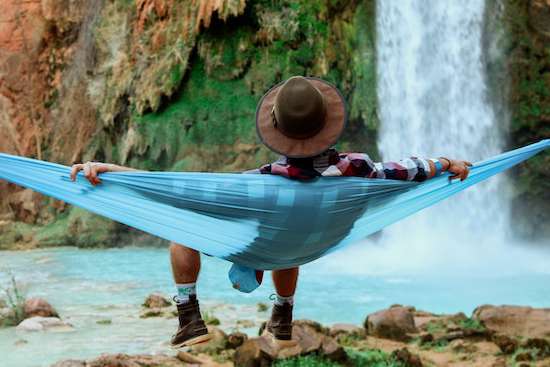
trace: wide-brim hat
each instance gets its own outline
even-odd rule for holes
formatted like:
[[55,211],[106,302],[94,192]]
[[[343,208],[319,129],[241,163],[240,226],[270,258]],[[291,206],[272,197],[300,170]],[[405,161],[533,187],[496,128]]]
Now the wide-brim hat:
[[319,78],[295,76],[274,86],[264,94],[257,107],[256,114],[256,126],[258,135],[264,144],[273,151],[291,158],[311,157],[322,153],[336,143],[343,131],[347,121],[347,115],[344,98],[335,86]]

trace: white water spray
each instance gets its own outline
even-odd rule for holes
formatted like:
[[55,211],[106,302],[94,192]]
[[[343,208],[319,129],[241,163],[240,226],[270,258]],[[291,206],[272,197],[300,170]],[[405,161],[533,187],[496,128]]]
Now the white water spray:
[[[378,0],[377,5],[377,49],[378,95],[381,127],[378,145],[384,160],[396,160],[410,156],[433,157],[442,156],[473,161],[484,159],[504,151],[502,135],[506,125],[506,121],[497,121],[495,112],[489,100],[482,58],[482,39],[485,0]],[[469,272],[495,274],[518,271],[527,255],[525,249],[510,243],[509,226],[509,210],[505,178],[501,175],[474,187],[386,229],[379,240],[354,246],[331,260],[332,264],[349,263],[345,270],[378,273],[416,273],[420,272],[453,274]],[[525,270],[532,270],[533,260],[525,261]]]

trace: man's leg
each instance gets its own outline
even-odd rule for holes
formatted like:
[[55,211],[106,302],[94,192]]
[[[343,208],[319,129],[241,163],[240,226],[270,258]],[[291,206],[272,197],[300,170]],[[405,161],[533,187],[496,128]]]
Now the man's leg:
[[210,338],[206,327],[201,317],[200,313],[199,304],[196,295],[196,283],[199,274],[201,262],[200,257],[200,253],[194,250],[178,244],[171,243],[170,248],[170,258],[172,267],[173,277],[176,284],[177,292],[175,299],[177,304],[179,319],[179,327],[177,332],[172,339],[172,346],[177,347],[187,346],[206,341]]
[[272,276],[276,292],[276,298],[274,301],[271,318],[267,325],[267,332],[273,335],[274,338],[280,342],[290,342],[292,338],[292,313],[294,301],[294,295],[296,290],[299,268],[293,268],[273,271]]
[[196,294],[195,286],[199,273],[201,265],[200,253],[197,251],[175,243],[171,243],[170,248],[170,257],[174,281],[178,292],[176,298],[179,301],[184,301],[188,299],[190,294]]
[[289,269],[277,270],[272,271],[272,277],[273,281],[277,294],[282,297],[290,297],[294,296],[297,284],[297,282],[299,271],[299,267]]

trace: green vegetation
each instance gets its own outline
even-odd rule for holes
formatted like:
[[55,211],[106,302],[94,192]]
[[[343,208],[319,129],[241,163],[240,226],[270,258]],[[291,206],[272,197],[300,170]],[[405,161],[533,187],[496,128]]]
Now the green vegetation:
[[458,321],[458,324],[461,328],[481,332],[486,330],[485,326],[482,324],[477,320],[471,318],[467,318],[467,319]]
[[[509,105],[511,110],[510,144],[515,147],[524,145],[550,137],[550,44],[544,35],[538,32],[534,26],[536,14],[529,12],[530,2],[518,0],[506,0],[504,10],[503,23],[508,36],[503,44],[508,71],[506,75],[511,78],[510,83]],[[550,164],[550,152],[544,152],[522,164],[514,172],[515,185],[514,200],[514,221],[516,228],[525,236],[536,238],[547,238],[550,234]]]
[[341,366],[341,365],[316,356],[302,356],[304,357],[299,357],[287,359],[277,361],[272,365],[275,367],[337,367]]
[[203,319],[205,323],[205,324],[209,325],[216,326],[220,325],[220,320],[216,317],[215,317],[213,313],[208,311],[203,311],[202,314]]
[[8,307],[8,312],[4,315],[0,314],[0,327],[14,326],[19,324],[25,317],[25,313],[24,308],[25,298],[20,289],[16,281],[15,276],[11,272],[7,271],[10,281],[8,285],[3,289],[5,296],[5,302]]
[[[347,349],[346,352],[348,355],[349,361],[349,365],[360,367],[404,367],[402,363],[396,361],[393,357],[386,353],[379,350],[368,350],[360,351],[352,349]],[[276,367],[342,367],[343,365],[315,355],[306,355],[308,356],[303,356],[280,360],[275,362],[272,366]]]

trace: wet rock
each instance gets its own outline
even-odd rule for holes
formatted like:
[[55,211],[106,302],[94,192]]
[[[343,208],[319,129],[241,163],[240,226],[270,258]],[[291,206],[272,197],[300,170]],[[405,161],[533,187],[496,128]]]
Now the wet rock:
[[16,315],[14,310],[10,308],[0,308],[0,327],[8,326],[12,325]]
[[16,328],[17,331],[33,332],[36,331],[73,331],[72,325],[64,322],[58,318],[54,317],[46,317],[36,316],[23,320]]
[[499,306],[483,305],[474,310],[472,318],[481,322],[485,327],[491,331],[510,336],[520,336],[534,338],[546,338],[550,337],[550,308],[538,308],[515,306]]
[[504,354],[513,354],[517,349],[519,345],[518,341],[515,339],[506,335],[500,334],[496,334],[492,336],[492,340],[500,349]]
[[264,303],[258,303],[257,306],[257,311],[260,312],[264,312],[268,310],[268,305]]
[[24,339],[21,339],[17,340],[14,344],[15,346],[19,346],[28,344],[28,341]]
[[147,309],[142,312],[141,313],[139,317],[142,318],[161,317],[165,314],[163,310],[159,308],[156,308],[152,309]]
[[26,318],[35,316],[48,317],[59,317],[57,312],[52,305],[45,300],[41,298],[31,298],[26,300],[23,307]]
[[5,300],[4,299],[0,299],[0,309],[7,308],[8,306]]
[[414,318],[410,308],[397,306],[389,309],[379,311],[369,315],[365,321],[364,325],[368,334],[378,337],[383,338],[401,341],[406,341],[411,338],[407,334],[417,332],[415,325]]
[[227,347],[235,349],[242,345],[248,338],[247,334],[240,332],[232,332],[234,333],[229,334],[227,338]]
[[410,367],[422,367],[423,365],[421,361],[420,357],[412,353],[406,348],[402,348],[394,351],[391,353],[391,357],[397,362],[405,366]]
[[148,308],[162,308],[171,306],[171,302],[166,298],[162,295],[157,293],[153,293],[148,296],[145,300],[143,304],[143,307]]
[[236,323],[237,327],[242,328],[253,328],[255,325],[254,321],[250,320],[237,320]]
[[82,360],[64,360],[51,365],[51,367],[86,367],[86,362]]

